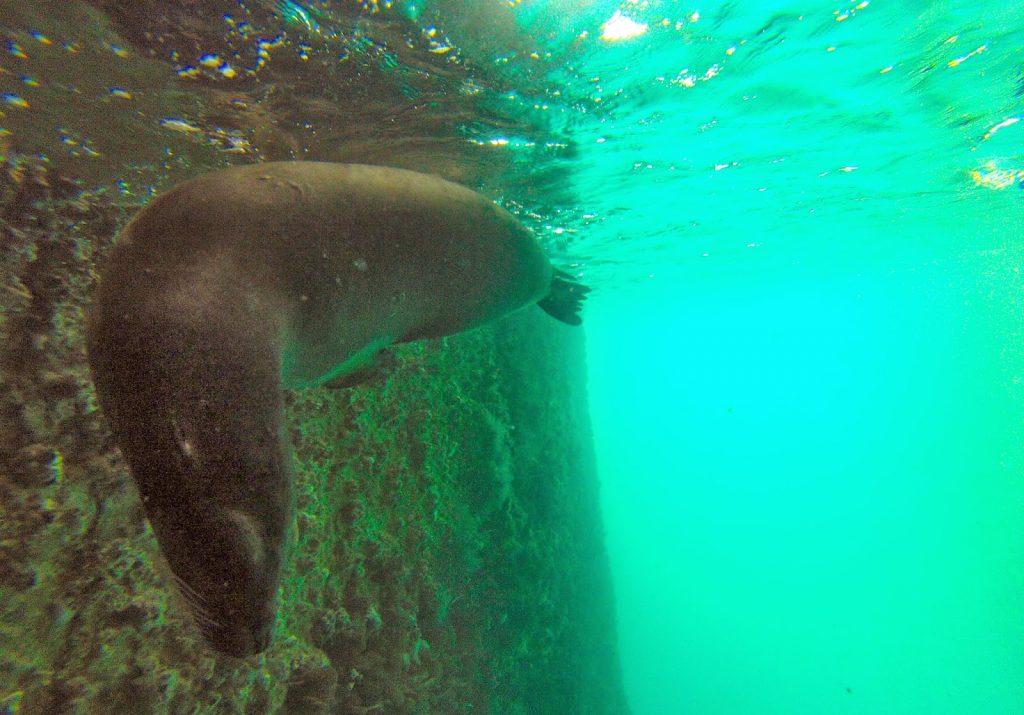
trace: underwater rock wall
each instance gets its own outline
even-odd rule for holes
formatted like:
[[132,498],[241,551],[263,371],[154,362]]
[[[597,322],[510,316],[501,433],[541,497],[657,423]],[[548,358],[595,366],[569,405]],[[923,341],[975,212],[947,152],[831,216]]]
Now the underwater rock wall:
[[626,714],[615,646],[611,588],[603,544],[583,385],[582,332],[555,323],[533,307],[476,332],[399,348],[395,367],[375,383],[342,390],[305,390],[286,395],[297,490],[297,513],[273,646],[265,653],[241,661],[218,655],[203,644],[159,555],[135,489],[97,406],[85,364],[82,315],[103,257],[130,211],[105,192],[89,192],[36,166],[10,164],[0,175],[1,268],[3,289],[0,293],[0,713],[486,713],[523,715]]

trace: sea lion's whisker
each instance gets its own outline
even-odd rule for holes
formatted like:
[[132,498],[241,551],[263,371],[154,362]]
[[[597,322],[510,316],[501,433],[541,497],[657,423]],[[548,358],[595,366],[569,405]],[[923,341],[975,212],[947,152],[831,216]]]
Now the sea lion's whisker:
[[203,598],[194,588],[183,579],[176,574],[172,572],[172,576],[177,586],[185,595],[194,599],[198,602],[202,602]]
[[218,629],[223,628],[223,624],[213,617],[200,606],[194,603],[190,598],[186,597],[186,602],[188,603],[189,609],[194,619],[204,633],[208,632],[206,626],[210,629]]
[[174,580],[194,617],[197,622],[204,623],[215,628],[220,628],[224,625],[211,615],[207,608],[203,605],[204,601],[203,597],[197,592],[186,582],[174,573],[173,575]]

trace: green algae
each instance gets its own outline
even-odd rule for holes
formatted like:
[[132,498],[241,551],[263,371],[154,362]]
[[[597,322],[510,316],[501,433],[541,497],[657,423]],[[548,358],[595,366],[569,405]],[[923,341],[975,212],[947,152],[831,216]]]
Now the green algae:
[[219,656],[204,645],[161,559],[123,461],[98,410],[83,357],[83,316],[101,259],[132,209],[102,191],[86,192],[38,164],[10,164],[0,176],[0,227],[5,233],[0,351],[0,682],[0,712],[57,713],[623,713],[611,606],[581,380],[582,336],[530,308],[493,325],[447,339],[398,347],[394,368],[375,383],[343,390],[317,389],[287,392],[287,423],[293,448],[297,506],[274,643],[266,653],[241,661]]

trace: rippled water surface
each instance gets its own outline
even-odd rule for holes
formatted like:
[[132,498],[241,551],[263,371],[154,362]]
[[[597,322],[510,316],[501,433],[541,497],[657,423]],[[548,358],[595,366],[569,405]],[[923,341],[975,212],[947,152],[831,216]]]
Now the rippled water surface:
[[[784,261],[899,251],[948,210],[1008,214],[1000,190],[1020,183],[1014,153],[1019,144],[1021,9],[960,3],[760,3],[605,2],[579,0],[452,2],[229,2],[225,0],[121,3],[9,3],[4,11],[3,140],[7,152],[43,154],[51,161],[99,183],[116,177],[129,195],[139,195],[199,168],[247,161],[300,158],[397,163],[450,176],[484,190],[519,210],[566,260],[578,263],[602,288],[682,265],[688,271],[717,270],[753,250]],[[868,242],[832,231],[836,223],[884,221],[905,217],[902,240]]]

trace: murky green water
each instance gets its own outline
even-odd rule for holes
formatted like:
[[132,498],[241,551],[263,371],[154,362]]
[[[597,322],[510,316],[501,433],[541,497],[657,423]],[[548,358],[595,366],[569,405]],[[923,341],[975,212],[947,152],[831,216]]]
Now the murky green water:
[[590,394],[618,607],[621,662],[635,714],[1024,713],[1024,367],[1021,263],[1024,258],[1024,5],[992,2],[791,2],[761,3],[575,0],[410,0],[406,2],[96,2],[0,4],[5,45],[0,63],[0,154],[34,157],[135,203],[199,169],[284,158],[386,163],[443,174],[494,197],[532,227],[557,261],[596,289],[586,312]]

